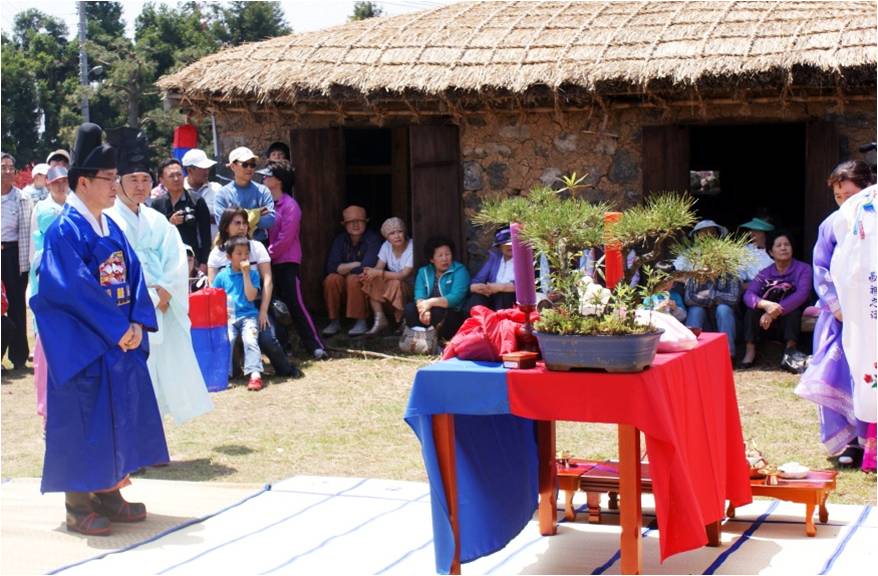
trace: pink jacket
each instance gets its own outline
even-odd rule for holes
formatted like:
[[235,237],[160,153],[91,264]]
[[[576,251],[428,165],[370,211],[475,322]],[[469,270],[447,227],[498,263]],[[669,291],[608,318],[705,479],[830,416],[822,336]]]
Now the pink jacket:
[[268,251],[273,264],[290,263],[301,263],[302,252],[299,235],[302,212],[296,200],[287,194],[282,194],[275,202],[276,222],[269,230],[269,244]]

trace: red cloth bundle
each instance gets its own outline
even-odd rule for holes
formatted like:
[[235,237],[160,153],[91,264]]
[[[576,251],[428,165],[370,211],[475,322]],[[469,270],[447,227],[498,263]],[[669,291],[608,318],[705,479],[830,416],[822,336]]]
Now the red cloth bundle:
[[[483,306],[476,306],[471,310],[470,315],[446,347],[443,354],[443,360],[455,357],[464,360],[500,361],[503,354],[520,350],[516,335],[526,321],[525,313],[517,307],[495,311]],[[531,324],[539,319],[538,312],[531,312]]]

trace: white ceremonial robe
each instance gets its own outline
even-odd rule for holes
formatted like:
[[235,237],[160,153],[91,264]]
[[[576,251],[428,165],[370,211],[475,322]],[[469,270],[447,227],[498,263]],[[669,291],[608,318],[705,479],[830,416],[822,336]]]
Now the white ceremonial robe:
[[180,424],[211,410],[213,406],[195,355],[191,338],[189,313],[188,264],[185,248],[178,231],[162,213],[141,204],[137,215],[117,199],[114,207],[105,211],[121,228],[140,261],[146,283],[154,305],[160,302],[156,286],[160,286],[171,294],[168,309],[163,313],[156,309],[158,331],[148,334],[150,352],[147,364],[158,404],[162,414],[172,416],[176,423]]
[[830,263],[830,276],[834,278],[839,303],[843,317],[842,342],[845,355],[848,361],[853,382],[853,404],[855,416],[863,422],[876,423],[876,390],[878,351],[878,313],[876,295],[876,275],[878,271],[878,223],[876,219],[876,193],[878,187],[871,186],[850,197],[840,208],[833,224],[837,244]]

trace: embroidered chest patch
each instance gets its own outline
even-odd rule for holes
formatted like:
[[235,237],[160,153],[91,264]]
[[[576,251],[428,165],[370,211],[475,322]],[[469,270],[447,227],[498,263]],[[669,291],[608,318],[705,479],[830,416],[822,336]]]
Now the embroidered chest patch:
[[101,285],[109,296],[115,300],[117,306],[128,304],[130,301],[130,292],[127,280],[127,270],[124,256],[122,251],[115,251],[106,260],[99,265],[99,280]]

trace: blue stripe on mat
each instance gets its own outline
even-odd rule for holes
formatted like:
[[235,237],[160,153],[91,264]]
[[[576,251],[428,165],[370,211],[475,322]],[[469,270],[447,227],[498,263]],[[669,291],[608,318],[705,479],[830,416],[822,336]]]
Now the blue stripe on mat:
[[702,574],[714,574],[717,569],[739,548],[747,541],[750,537],[765,521],[770,515],[779,505],[779,501],[774,501],[764,513],[758,517],[746,531],[726,550],[719,555],[706,569]]
[[[285,567],[291,564],[300,558],[312,553],[318,550],[337,538],[349,535],[359,530],[374,521],[380,518],[397,511],[421,499],[406,501],[401,505],[386,511],[380,513],[341,533],[335,534],[325,539],[320,543],[310,549],[295,555],[278,565],[260,573],[261,574],[268,574]],[[422,498],[429,496],[429,492],[421,497]]]
[[157,573],[164,574],[172,570],[195,560],[207,554],[225,546],[229,545],[264,531],[286,521],[307,511],[328,501],[337,496],[354,489],[365,483],[369,479],[364,479],[354,485],[336,494],[331,495],[300,510],[290,515],[256,530],[249,532],[226,542],[210,548],[188,559],[168,567]]
[[[429,490],[425,493],[417,496],[413,498],[395,497],[372,495],[346,494],[338,494],[334,496],[344,498],[368,499],[401,502],[412,502],[420,500],[429,494]],[[334,495],[329,493],[297,490],[283,489],[285,490],[272,490],[273,494],[292,494],[299,495],[322,496],[329,496]]]
[[432,538],[421,545],[408,551],[402,556],[385,567],[375,573],[376,574],[382,574],[399,564],[408,558],[412,555],[422,550],[434,542]]
[[204,516],[187,521],[156,534],[144,540],[119,549],[103,553],[93,557],[63,566],[47,572],[49,575],[58,573],[93,561],[100,560],[113,554],[125,552],[155,541],[173,533],[195,524],[200,523],[243,504],[256,497],[266,492],[271,490],[271,485],[267,484],[258,492],[246,497],[238,502],[230,505],[215,512]]
[[819,574],[822,575],[829,573],[838,557],[842,554],[847,544],[866,519],[871,511],[872,507],[867,504],[854,524],[853,524],[848,532],[838,545],[823,567]]
[[[602,574],[621,558],[621,550],[619,548],[608,561],[594,570],[591,574],[595,575]],[[652,531],[657,529],[657,521],[653,520],[645,530],[641,533],[641,537],[645,537]]]

